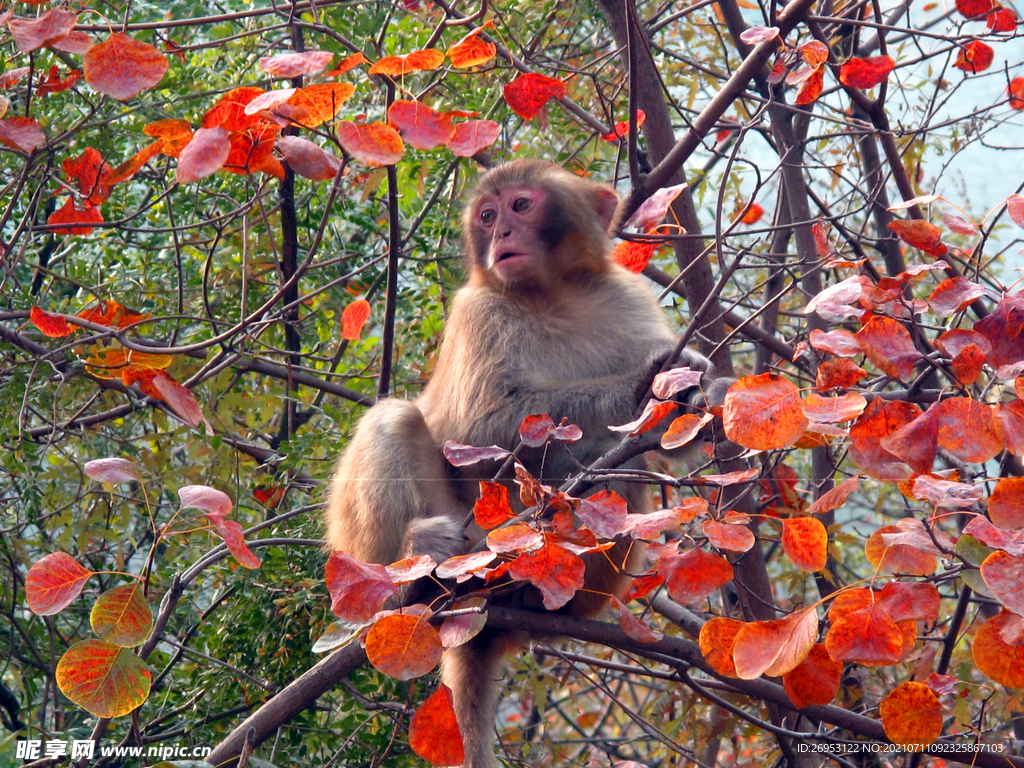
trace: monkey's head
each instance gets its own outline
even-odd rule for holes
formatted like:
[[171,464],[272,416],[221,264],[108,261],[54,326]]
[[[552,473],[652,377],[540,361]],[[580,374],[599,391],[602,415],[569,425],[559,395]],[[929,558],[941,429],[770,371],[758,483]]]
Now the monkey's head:
[[568,279],[581,274],[605,272],[609,267],[610,242],[608,232],[613,223],[619,197],[611,187],[581,178],[555,165],[543,161],[518,160],[493,169],[480,179],[465,209],[463,219],[463,238],[471,272],[470,282],[511,294],[541,296],[548,294]]

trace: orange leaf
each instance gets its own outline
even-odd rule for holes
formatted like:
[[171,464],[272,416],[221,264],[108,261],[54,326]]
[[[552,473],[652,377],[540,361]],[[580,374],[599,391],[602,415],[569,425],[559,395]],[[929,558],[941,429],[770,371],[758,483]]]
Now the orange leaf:
[[697,549],[691,549],[682,554],[663,553],[658,559],[657,570],[666,579],[666,587],[672,599],[682,605],[692,604],[702,600],[733,578],[733,568],[725,558]]
[[896,533],[901,530],[896,526],[882,526],[870,536],[865,546],[865,554],[868,559],[879,571],[917,576],[928,576],[935,572],[937,561],[935,556],[905,544],[896,544],[887,547],[883,538],[885,533]]
[[363,326],[369,317],[371,312],[371,305],[366,299],[358,299],[345,307],[342,316],[342,338],[354,341],[359,340]]
[[735,637],[733,652],[738,677],[742,679],[755,679],[764,674],[770,676],[780,676],[795,669],[808,655],[818,636],[818,618],[815,607],[811,606],[795,612],[781,619],[745,623]]
[[138,646],[148,637],[153,625],[152,611],[146,600],[141,581],[112,588],[99,596],[93,606],[90,616],[90,624],[93,631],[99,638],[116,646],[129,648]]
[[644,242],[622,241],[616,245],[611,254],[612,260],[624,267],[629,271],[635,274],[641,273],[649,263],[658,244],[651,242]]
[[382,673],[403,681],[425,676],[436,667],[441,658],[442,646],[436,629],[428,623],[423,616],[404,614],[392,614],[377,621],[370,629],[366,638],[366,653],[371,664]]
[[397,592],[384,566],[357,561],[336,550],[331,554],[325,567],[326,584],[332,601],[331,609],[334,614],[348,623],[356,626],[367,623],[384,605],[389,598],[397,596]]
[[395,77],[402,76],[411,72],[437,69],[444,62],[445,54],[437,49],[423,49],[404,55],[384,57],[372,65],[369,70],[370,75],[380,74]]
[[404,140],[416,149],[429,150],[445,145],[454,137],[455,131],[450,115],[436,111],[419,101],[395,100],[389,109],[388,113],[390,122],[399,130]]
[[392,165],[398,162],[404,153],[404,145],[400,136],[390,125],[380,122],[361,124],[349,121],[340,121],[337,126],[339,141],[346,152],[350,153],[355,159],[372,166],[381,166]]
[[1002,685],[1012,688],[1024,688],[1024,645],[1011,645],[1002,638],[1001,633],[1004,626],[1019,618],[1004,609],[1001,613],[985,621],[978,630],[973,641],[972,652],[975,665],[988,678]]
[[180,153],[176,176],[179,183],[185,184],[200,180],[223,168],[232,150],[230,135],[226,129],[220,126],[212,128],[202,128],[195,132],[192,138]]
[[654,399],[650,399],[645,406],[644,410],[638,419],[626,424],[608,427],[611,431],[620,432],[625,432],[632,436],[645,433],[655,427],[670,413],[676,408],[676,404],[672,402],[660,402]]
[[150,318],[153,315],[146,313],[139,313],[127,308],[115,301],[107,300],[80,312],[76,317],[101,325],[117,328],[126,328],[139,322]]
[[753,225],[763,216],[764,210],[762,206],[756,203],[752,203],[748,208],[741,219],[741,223],[748,225]]
[[[615,124],[612,132],[605,134],[602,138],[607,141],[612,142],[616,142],[620,139],[628,135],[629,131],[629,121],[623,121]],[[646,119],[646,115],[643,111],[638,109],[637,111],[636,126],[638,130],[644,123]],[[749,222],[744,221],[744,223],[753,223]]]
[[16,116],[0,120],[0,143],[10,148],[30,153],[38,148],[46,145],[46,138],[39,123],[31,118]]
[[584,584],[585,565],[582,559],[563,547],[546,542],[542,547],[532,551],[522,552],[509,566],[509,575],[515,580],[528,581],[541,592],[543,603],[548,610],[555,610],[565,605]]
[[47,77],[38,87],[38,93],[43,95],[65,91],[72,87],[82,76],[81,70],[69,70],[67,76],[61,79],[57,65],[53,65],[50,69]]
[[215,523],[215,529],[221,536],[236,562],[248,569],[258,569],[261,565],[261,560],[249,548],[245,541],[240,524],[233,520],[222,520]]
[[112,718],[126,715],[141,705],[149,695],[151,680],[150,670],[144,662],[128,648],[123,648],[98,640],[86,640],[74,644],[61,658],[56,667],[55,676],[59,688],[71,701],[97,717]]
[[1004,444],[994,429],[992,415],[992,407],[967,397],[946,398],[938,404],[939,421],[938,432],[938,441],[939,445],[961,460],[971,463],[982,463],[994,457],[1003,450]]
[[550,99],[562,99],[566,93],[565,83],[561,80],[534,73],[526,73],[519,76],[514,80],[504,86],[503,93],[505,100],[513,111],[525,120],[532,120],[541,110]]
[[724,676],[736,678],[738,675],[733,657],[733,649],[736,636],[742,628],[746,626],[744,622],[725,617],[715,617],[705,622],[701,628],[698,639],[701,651],[706,661],[715,671]]
[[943,730],[943,715],[941,703],[935,693],[923,683],[910,681],[900,685],[880,702],[879,711],[886,736],[894,743],[902,746],[919,745],[927,746],[937,740]]
[[307,51],[303,52],[279,54],[268,57],[264,57],[259,60],[259,67],[272,76],[286,78],[293,78],[309,74],[313,74],[321,71],[333,61],[334,54],[328,51]]
[[480,497],[474,502],[473,512],[476,523],[482,530],[490,530],[510,520],[515,516],[511,508],[508,489],[500,483],[480,481]]
[[178,158],[193,136],[192,126],[187,120],[167,119],[148,124],[142,129],[145,134],[162,140],[160,152],[166,156]]
[[673,450],[689,443],[697,436],[702,428],[712,421],[714,417],[710,412],[701,416],[696,414],[685,414],[673,420],[661,438],[661,446],[667,450]]
[[52,615],[60,612],[78,597],[84,587],[85,583],[94,573],[81,565],[71,556],[62,552],[55,552],[45,556],[33,564],[26,575],[25,582],[26,600],[31,612],[41,616]]
[[516,553],[531,549],[536,549],[544,545],[544,538],[541,533],[526,523],[516,523],[511,525],[491,531],[486,538],[487,547],[493,552],[502,553]]
[[921,474],[926,474],[931,471],[938,449],[939,409],[937,405],[932,405],[926,412],[890,434],[879,439],[882,448],[906,462],[913,470]]
[[297,90],[286,103],[306,113],[294,116],[294,122],[308,128],[315,128],[334,118],[338,113],[343,105],[355,92],[355,86],[348,83],[325,83],[311,85]]
[[245,109],[248,104],[264,93],[263,89],[257,87],[249,86],[236,88],[224,94],[215,105],[204,114],[201,123],[202,129],[222,128],[227,132],[243,130],[260,122],[264,119],[255,114],[251,115],[245,113]]
[[87,203],[84,209],[79,209],[75,204],[73,198],[69,197],[63,206],[48,217],[47,224],[52,225],[64,225],[53,230],[54,234],[71,235],[85,235],[91,233],[95,227],[90,225],[103,223],[104,220],[100,209]]
[[161,81],[169,66],[166,56],[153,46],[136,40],[119,32],[115,32],[104,42],[92,47],[83,59],[83,68],[86,81],[99,92],[121,101],[127,100],[156,85]]
[[165,153],[164,141],[157,141],[148,145],[124,162],[101,179],[104,188],[108,191],[110,187],[129,180],[151,159],[159,154]]
[[812,647],[807,657],[796,667],[783,676],[783,687],[797,709],[812,705],[825,705],[832,702],[838,692],[844,665],[831,659],[823,642]]
[[273,172],[265,166],[271,156],[279,130],[278,126],[265,121],[243,130],[229,133],[229,153],[222,170],[241,175],[246,175],[262,170],[271,174]]
[[46,312],[37,306],[33,306],[30,310],[30,321],[40,331],[46,336],[52,338],[59,338],[69,335],[77,329],[70,326],[62,315]]
[[731,440],[745,447],[760,450],[770,450],[790,447],[805,433],[809,421],[804,415],[798,389],[791,383],[774,373],[769,372],[756,376],[743,377],[733,384],[727,392],[723,408],[723,420],[726,436]]
[[337,67],[325,73],[324,76],[329,77],[338,76],[347,72],[359,65],[367,63],[366,58],[360,51],[347,57],[341,61]]
[[[825,567],[827,560],[828,535],[825,526],[815,517],[795,517],[782,520],[784,526],[781,543],[784,551],[799,569],[812,572],[820,571]],[[854,481],[856,488],[856,477]]]
[[904,326],[892,318],[876,314],[868,320],[854,336],[872,363],[886,374],[898,378],[905,383],[909,383],[915,364],[922,356],[917,350],[909,333]]
[[468,68],[483,64],[493,59],[496,53],[496,46],[481,39],[480,34],[484,30],[484,26],[467,35],[448,49],[447,54],[454,68]]
[[456,125],[454,134],[447,145],[457,157],[471,157],[494,143],[500,134],[502,128],[498,123],[488,120],[470,120]]
[[55,8],[36,18],[24,18],[15,16],[9,19],[7,26],[20,52],[27,53],[58,42],[66,37],[72,30],[78,19],[79,14],[63,8]]
[[815,385],[817,389],[823,391],[834,388],[848,388],[856,386],[860,380],[868,376],[867,372],[851,360],[843,358],[838,358],[825,361],[818,365]]
[[908,244],[932,256],[942,256],[948,252],[948,248],[941,240],[941,230],[927,221],[914,219],[912,220],[896,220],[888,223],[888,227],[902,240]]
[[842,65],[839,76],[839,81],[844,85],[858,89],[870,89],[885,81],[888,75],[895,67],[894,61],[888,56],[881,55],[867,58],[852,58]]
[[442,684],[434,693],[423,702],[412,716],[409,725],[409,744],[414,753],[436,766],[446,766],[461,765],[465,759],[463,739],[454,711],[452,693],[448,687]]
[[972,40],[961,48],[960,52],[953,66],[968,73],[977,73],[989,69],[994,59],[994,50],[986,44],[978,40]]

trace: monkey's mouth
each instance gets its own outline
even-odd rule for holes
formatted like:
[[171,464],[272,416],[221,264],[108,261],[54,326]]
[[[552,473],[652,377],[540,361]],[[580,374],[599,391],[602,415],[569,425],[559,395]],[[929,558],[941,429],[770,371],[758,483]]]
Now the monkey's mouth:
[[513,251],[506,252],[498,253],[496,260],[495,258],[495,263],[499,263],[506,260],[526,256],[527,254],[519,252]]

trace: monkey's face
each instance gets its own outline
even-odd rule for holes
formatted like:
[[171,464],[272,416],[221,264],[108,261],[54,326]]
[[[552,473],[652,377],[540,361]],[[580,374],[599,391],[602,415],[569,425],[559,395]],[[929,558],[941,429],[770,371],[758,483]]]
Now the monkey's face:
[[472,242],[475,260],[474,268],[483,270],[493,282],[505,288],[524,288],[528,286],[543,289],[549,282],[553,268],[552,257],[563,234],[563,228],[553,219],[549,196],[541,186],[527,184],[513,184],[498,191],[485,193],[475,203],[472,213]]

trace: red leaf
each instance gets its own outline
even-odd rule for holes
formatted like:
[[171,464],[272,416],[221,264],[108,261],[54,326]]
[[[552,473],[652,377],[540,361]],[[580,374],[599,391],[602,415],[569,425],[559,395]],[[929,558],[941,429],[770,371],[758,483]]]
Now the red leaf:
[[512,452],[498,446],[479,447],[463,445],[447,440],[443,447],[443,454],[448,462],[454,466],[461,467],[483,461],[498,460],[503,462]]
[[334,54],[328,51],[308,51],[306,52],[278,54],[270,57],[264,57],[259,60],[259,66],[262,70],[275,77],[292,78],[320,72],[332,62]]
[[969,19],[981,18],[999,7],[994,0],[956,0],[956,9],[964,16]]
[[733,649],[736,636],[746,624],[738,620],[725,617],[713,617],[702,625],[698,638],[700,649],[706,661],[715,671],[724,676],[736,678],[738,675],[733,655]]
[[803,412],[811,422],[822,423],[837,423],[851,420],[861,415],[867,406],[867,401],[862,395],[852,392],[839,396],[831,396],[825,397],[813,392],[807,395],[803,402]]
[[1007,450],[1016,456],[1024,456],[1024,401],[1017,400],[1006,404],[999,404],[994,407],[992,415],[993,426],[999,439],[1006,446]]
[[910,681],[901,684],[879,703],[879,712],[886,736],[894,743],[903,746],[916,745],[921,746],[930,744],[938,739],[943,730],[943,708],[936,694],[923,683]]
[[912,376],[915,364],[922,356],[915,347],[912,338],[904,326],[895,320],[885,316],[877,315],[870,318],[854,336],[860,344],[864,352],[874,365],[887,374],[908,384]]
[[797,94],[794,103],[798,106],[802,106],[814,102],[821,94],[823,89],[824,73],[824,65],[817,66],[811,75],[804,83]]
[[663,188],[656,191],[643,203],[623,226],[623,229],[632,227],[644,232],[649,232],[659,224],[676,198],[689,185],[685,183]]
[[612,607],[619,611],[620,619],[620,625],[627,636],[638,642],[645,643],[654,643],[662,639],[662,634],[653,630],[645,623],[631,613],[623,602],[613,596],[610,600]]
[[92,40],[86,32],[73,30],[65,37],[55,42],[50,44],[52,48],[69,53],[80,55],[87,53],[94,45]]
[[461,765],[465,759],[463,739],[454,711],[452,693],[448,687],[442,684],[432,695],[423,702],[412,716],[409,725],[409,744],[414,753],[436,766],[446,766]]
[[894,61],[888,56],[883,55],[865,58],[852,58],[841,66],[839,77],[840,82],[844,85],[858,89],[869,89],[885,81],[888,75],[895,67]]
[[825,568],[827,561],[828,532],[821,521],[813,517],[796,517],[783,520],[784,529],[781,542],[784,551],[797,568],[805,571],[816,572]]
[[994,59],[994,50],[986,44],[977,40],[972,40],[961,48],[960,52],[953,66],[968,73],[977,73],[989,69]]
[[72,30],[78,19],[78,13],[62,8],[55,8],[36,18],[24,18],[15,16],[9,19],[7,26],[20,52],[27,53],[58,42],[65,38]]
[[666,553],[658,557],[657,570],[665,579],[666,587],[671,598],[681,605],[685,605],[699,602],[733,578],[733,568],[725,558],[697,549],[691,549],[682,554]]
[[1012,688],[1024,688],[1024,645],[1010,645],[1001,636],[1003,627],[1019,618],[1004,610],[999,614],[985,621],[975,635],[972,647],[972,655],[977,668],[988,678],[1002,685]]
[[986,337],[992,348],[988,356],[990,365],[996,368],[1024,361],[1024,310],[1018,308],[1019,301],[1005,295],[988,316],[974,323],[973,329]]
[[928,300],[933,312],[940,317],[945,317],[962,311],[976,299],[985,295],[985,291],[982,286],[963,277],[958,276],[944,281],[934,289]]
[[937,405],[932,405],[928,410],[909,423],[880,439],[880,446],[891,454],[900,458],[919,474],[926,474],[931,471],[938,451],[939,409]]
[[344,149],[357,160],[372,166],[381,166],[392,165],[398,162],[404,153],[404,145],[400,136],[390,125],[380,122],[360,124],[350,121],[341,121],[337,126],[339,141]]
[[206,177],[223,168],[231,152],[230,135],[226,129],[220,126],[212,128],[202,128],[195,132],[191,140],[181,153],[176,173],[177,181],[182,184],[190,183]]
[[742,679],[755,679],[764,674],[771,676],[780,676],[795,669],[808,655],[818,636],[818,618],[815,606],[793,612],[785,618],[747,623],[739,629],[734,641],[733,652],[738,677]]
[[1012,109],[1019,110],[1024,110],[1024,77],[1015,77],[1010,83],[1007,89],[1007,94],[1009,98],[1009,105]]
[[670,413],[676,408],[676,404],[672,402],[660,402],[654,399],[649,399],[641,415],[635,420],[626,424],[608,427],[611,431],[620,432],[625,432],[632,436],[642,434],[654,428]]
[[333,552],[325,567],[326,584],[332,601],[331,609],[334,614],[353,625],[362,625],[369,621],[383,606],[388,599],[398,594],[384,566],[359,562],[340,552]]
[[1019,227],[1024,228],[1024,196],[1018,194],[1014,194],[1006,199],[1007,212],[1010,217]]
[[86,581],[95,573],[81,565],[71,556],[62,552],[55,552],[45,556],[33,564],[26,575],[25,582],[26,599],[28,606],[35,614],[43,616],[56,614],[68,606],[81,593]]
[[488,120],[470,120],[456,125],[454,134],[447,145],[457,157],[471,157],[494,143],[497,139],[501,132],[501,127],[498,123]]
[[779,37],[781,31],[776,27],[761,27],[756,26],[746,28],[740,35],[741,40],[749,45],[755,45],[773,40]]
[[857,386],[860,380],[868,375],[866,371],[855,364],[852,360],[840,358],[823,361],[817,368],[815,385],[817,389],[823,391],[835,388],[848,388]]
[[823,514],[842,506],[853,491],[857,490],[859,483],[859,477],[853,477],[847,479],[838,486],[828,491],[810,505],[805,512],[809,515]]
[[390,122],[399,130],[404,140],[416,149],[430,150],[447,144],[456,134],[450,115],[436,111],[419,101],[397,100],[391,106],[388,113]]
[[10,148],[30,153],[36,149],[46,145],[46,138],[38,122],[30,118],[17,116],[0,120],[0,143]]
[[508,488],[499,483],[480,481],[480,495],[474,504],[473,511],[475,521],[480,528],[488,531],[511,520],[515,516],[511,507]]
[[252,126],[262,121],[261,116],[246,114],[245,109],[247,105],[264,93],[263,89],[250,86],[236,88],[224,94],[215,105],[204,114],[200,126],[205,129],[220,127],[229,132],[243,130]]
[[916,219],[909,220],[896,220],[889,222],[887,226],[902,240],[908,244],[932,256],[942,256],[948,252],[948,248],[941,240],[941,230],[927,221]]
[[112,718],[123,716],[140,706],[148,698],[151,682],[151,672],[141,658],[133,653],[131,649],[123,648],[98,640],[86,640],[74,644],[61,658],[56,667],[55,676],[59,688],[71,701],[97,717]]
[[888,402],[881,398],[875,398],[869,404],[864,413],[850,429],[851,448],[850,457],[865,473],[876,479],[890,481],[901,481],[908,480],[912,473],[910,467],[881,446],[881,440],[917,418],[922,413],[916,405],[902,401]]
[[783,676],[783,687],[797,709],[812,705],[826,705],[833,701],[839,689],[843,668],[841,663],[832,660],[827,651],[825,644],[819,643],[812,647],[807,657],[795,668]]
[[514,580],[527,581],[541,592],[543,604],[547,610],[556,610],[569,602],[578,590],[583,588],[585,568],[583,560],[563,547],[546,542],[543,546],[533,551],[524,552],[511,562],[508,573]]
[[[981,566],[981,575],[995,598],[1007,609],[1019,615],[1024,615],[1024,554],[1014,555],[1002,550],[997,550],[988,556]],[[974,529],[973,535],[978,539],[978,530]],[[991,539],[982,543],[992,546]]]
[[1014,11],[1009,8],[999,8],[989,13],[986,18],[986,23],[990,31],[994,33],[1013,32],[1017,29],[1018,19]]
[[[613,131],[601,137],[605,140],[613,143],[628,135],[630,122],[628,121],[617,122],[613,127]],[[646,115],[643,111],[638,109],[637,114],[636,126],[638,130],[644,123],[646,119]]]
[[970,398],[959,397],[945,399],[938,404],[939,418],[938,440],[940,445],[961,460],[971,463],[982,463],[994,457],[1003,450],[1004,446],[993,426],[992,407]]
[[156,85],[161,81],[169,66],[166,56],[153,46],[136,40],[116,31],[104,42],[94,46],[84,55],[83,68],[86,81],[99,92],[121,101],[132,98],[141,92]]
[[30,310],[30,320],[34,326],[46,336],[52,338],[59,338],[69,335],[77,329],[70,326],[62,315],[50,313],[43,310],[37,306],[33,306]]
[[82,72],[76,69],[70,70],[65,78],[61,79],[57,65],[53,65],[50,69],[48,76],[38,87],[38,93],[43,95],[65,91],[73,86],[82,76]]
[[562,99],[566,93],[566,86],[562,80],[551,78],[535,73],[526,73],[519,76],[514,80],[504,86],[503,91],[504,98],[512,110],[525,120],[532,120],[550,99]]
[[93,231],[94,227],[90,225],[103,223],[104,220],[100,209],[86,203],[85,209],[79,209],[75,204],[73,198],[69,197],[63,206],[48,217],[47,223],[51,225],[66,225],[53,229],[54,234],[73,235],[86,235]]

